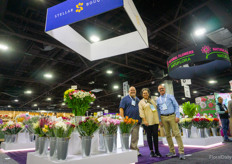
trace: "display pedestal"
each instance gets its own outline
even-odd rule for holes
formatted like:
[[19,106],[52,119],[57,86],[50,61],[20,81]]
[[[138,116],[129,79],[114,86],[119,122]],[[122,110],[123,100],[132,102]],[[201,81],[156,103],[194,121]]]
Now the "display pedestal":
[[5,150],[5,151],[14,150],[21,151],[19,150],[29,149],[33,149],[35,148],[35,144],[34,142],[26,143],[8,143],[2,142],[1,144],[1,148]]
[[[207,148],[211,146],[216,146],[217,144],[221,144],[223,140],[224,139],[220,136],[216,136],[216,137],[199,138],[188,138],[182,137],[182,139],[184,146],[199,147]],[[167,145],[168,144],[165,136],[163,139],[162,137],[162,141],[164,145]],[[175,137],[172,137],[174,145],[178,145],[177,144]]]
[[47,157],[42,157],[34,153],[28,153],[27,156],[27,164],[53,164],[57,163],[62,164],[94,164],[103,164],[107,163],[112,164],[126,164],[138,162],[137,151],[133,150],[125,151],[118,149],[116,153],[107,154],[105,153],[100,153],[89,156],[91,157],[84,158],[83,159],[81,155],[69,155],[65,161],[61,161],[55,160],[57,161],[52,161]]

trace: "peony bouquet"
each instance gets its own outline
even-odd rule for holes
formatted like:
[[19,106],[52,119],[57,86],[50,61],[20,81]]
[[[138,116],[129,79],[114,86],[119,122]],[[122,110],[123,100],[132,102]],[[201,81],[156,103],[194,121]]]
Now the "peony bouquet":
[[180,120],[180,126],[183,128],[187,129],[191,129],[192,125],[192,118],[184,118]]
[[208,127],[210,123],[210,121],[208,119],[204,118],[194,118],[192,121],[194,126],[198,128],[208,128]]
[[131,118],[127,118],[129,117],[127,115],[124,120],[120,122],[119,129],[120,127],[120,133],[122,134],[126,133],[130,133],[133,127],[137,125],[138,121],[139,120],[135,120]]
[[60,138],[70,138],[70,136],[73,131],[75,127],[75,125],[70,123],[71,122],[66,121],[68,122],[64,121],[58,121],[60,122],[56,122],[54,125],[54,131],[55,137]]
[[95,95],[90,92],[82,91],[84,90],[80,90],[68,89],[70,90],[66,90],[64,94],[64,102],[69,106],[67,107],[72,109],[75,116],[84,116],[86,112],[90,107],[90,103],[94,101],[95,101],[96,98]]
[[5,125],[2,130],[3,133],[6,134],[17,134],[23,129],[23,125],[20,123],[15,123],[11,121],[10,121],[6,124]]
[[96,119],[92,117],[93,118],[87,117],[84,121],[80,121],[77,127],[77,129],[80,135],[83,136],[93,136],[94,132],[95,132],[99,129],[100,125],[99,121]]
[[115,134],[117,133],[118,125],[120,124],[120,120],[116,119],[113,119],[109,117],[104,117],[102,120],[101,124],[103,128],[103,133],[108,135]]

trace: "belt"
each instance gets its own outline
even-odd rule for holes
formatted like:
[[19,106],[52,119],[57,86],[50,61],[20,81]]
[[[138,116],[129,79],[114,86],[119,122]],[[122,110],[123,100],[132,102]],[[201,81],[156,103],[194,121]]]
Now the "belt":
[[169,116],[175,114],[173,113],[169,114],[161,114],[161,116]]

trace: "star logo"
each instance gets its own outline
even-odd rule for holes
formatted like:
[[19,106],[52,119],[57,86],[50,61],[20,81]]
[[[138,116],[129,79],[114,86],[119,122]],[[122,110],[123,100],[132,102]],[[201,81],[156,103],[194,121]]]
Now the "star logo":
[[83,3],[78,3],[80,4],[76,5],[76,9],[77,7],[76,12],[81,12],[83,9],[82,5],[83,7]]

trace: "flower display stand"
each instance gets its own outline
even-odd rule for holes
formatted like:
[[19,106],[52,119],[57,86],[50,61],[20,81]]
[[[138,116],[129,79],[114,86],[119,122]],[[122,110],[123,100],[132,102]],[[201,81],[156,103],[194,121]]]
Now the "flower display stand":
[[34,149],[35,147],[35,142],[29,142],[29,137],[28,133],[22,132],[24,133],[18,133],[18,136],[16,140],[16,143],[10,143],[2,142],[1,144],[1,148],[6,151],[18,150],[18,151],[26,149]]
[[11,151],[16,150],[18,151],[26,149],[33,149],[35,148],[35,144],[34,142],[26,143],[8,143],[2,142],[1,144],[1,148],[6,151]]
[[38,155],[37,156],[34,152],[32,153],[28,153],[27,156],[27,164],[42,164],[40,163],[53,164],[57,163],[62,164],[93,164],[91,163],[98,164],[108,163],[113,164],[126,164],[138,162],[137,151],[133,150],[125,151],[120,150],[122,149],[118,149],[116,153],[107,154],[105,153],[96,153],[91,155],[90,157],[84,158],[83,159],[81,155],[68,155],[67,159],[64,161],[51,160],[47,157],[42,157]]
[[[194,147],[198,147],[207,148],[211,146],[213,146],[222,143],[223,139],[221,136],[215,136],[215,137],[199,138],[186,138],[182,137],[182,139],[184,146]],[[164,138],[163,136],[162,141],[164,145],[167,145],[168,144],[165,136]],[[172,137],[174,145],[177,145],[175,138],[176,137]]]

